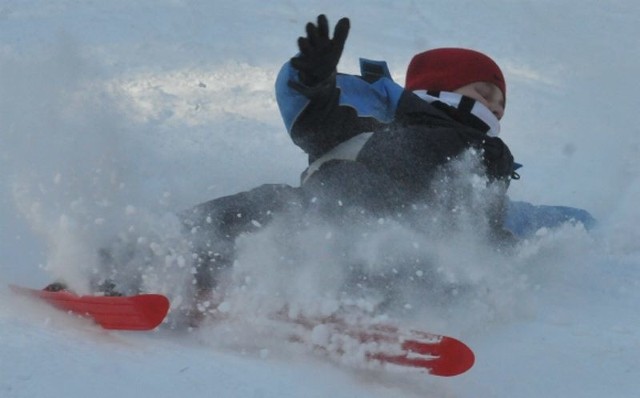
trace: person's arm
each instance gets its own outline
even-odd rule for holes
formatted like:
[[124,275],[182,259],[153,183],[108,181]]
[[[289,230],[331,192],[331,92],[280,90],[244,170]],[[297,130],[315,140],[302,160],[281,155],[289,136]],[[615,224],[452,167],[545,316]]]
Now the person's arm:
[[386,77],[373,82],[369,82],[358,76],[338,74],[336,68],[347,34],[349,26],[348,19],[344,18],[337,24],[333,40],[328,37],[328,24],[325,16],[321,15],[318,19],[318,25],[307,24],[307,38],[299,38],[300,53],[283,66],[276,81],[276,97],[286,127],[293,141],[309,155],[311,160],[320,156],[337,145],[362,132],[370,131],[393,120],[398,101],[404,89]]
[[577,223],[581,224],[588,230],[592,228],[596,225],[596,219],[587,211],[582,209],[564,206],[534,205],[530,203],[519,201],[509,201],[508,204],[504,226],[518,237],[524,238],[532,236],[541,228],[556,228],[565,223]]

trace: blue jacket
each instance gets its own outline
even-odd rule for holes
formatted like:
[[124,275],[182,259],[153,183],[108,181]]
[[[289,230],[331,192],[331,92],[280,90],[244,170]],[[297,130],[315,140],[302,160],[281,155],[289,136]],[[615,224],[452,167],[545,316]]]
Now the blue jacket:
[[[281,114],[288,132],[293,141],[307,153],[312,166],[343,143],[357,140],[365,132],[386,130],[393,123],[398,124],[419,114],[422,119],[427,116],[429,125],[446,126],[455,123],[447,113],[425,102],[393,81],[385,62],[361,60],[361,76],[337,74],[334,79],[311,89],[300,84],[297,71],[288,63],[283,66],[276,81],[276,96]],[[594,225],[594,218],[586,211],[565,206],[537,206],[524,202],[507,201],[502,225],[518,236],[526,237],[543,227],[552,228],[567,222],[581,222],[588,228]],[[362,153],[355,151],[351,160],[363,157]],[[465,121],[465,127],[473,123]],[[461,128],[459,122],[456,128]]]

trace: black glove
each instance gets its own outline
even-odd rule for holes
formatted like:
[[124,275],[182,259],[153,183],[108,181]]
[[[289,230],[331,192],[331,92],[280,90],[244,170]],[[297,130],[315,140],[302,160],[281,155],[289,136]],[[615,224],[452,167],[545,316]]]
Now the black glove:
[[488,176],[493,179],[504,180],[509,180],[514,172],[514,159],[508,147],[500,138],[486,136],[482,142],[483,156],[484,163],[487,169]]
[[319,15],[317,19],[317,26],[310,22],[306,26],[307,37],[299,37],[298,42],[300,53],[298,56],[291,59],[291,65],[299,71],[301,82],[308,87],[316,86],[334,74],[339,60],[343,50],[350,26],[349,18],[341,18],[335,26],[333,39],[329,39],[329,28],[327,19],[325,15]]

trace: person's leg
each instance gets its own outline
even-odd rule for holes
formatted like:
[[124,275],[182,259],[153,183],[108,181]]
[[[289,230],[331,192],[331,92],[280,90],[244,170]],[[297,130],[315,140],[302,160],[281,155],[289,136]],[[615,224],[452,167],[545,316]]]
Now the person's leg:
[[240,234],[254,232],[269,224],[275,215],[299,208],[301,204],[299,189],[283,184],[266,184],[251,190],[215,199],[195,206],[180,215],[185,229],[185,235],[189,243],[193,255],[195,271],[194,280],[194,301],[199,313],[208,310],[202,307],[200,303],[219,300],[223,297],[225,275],[231,268],[236,258],[235,241]]

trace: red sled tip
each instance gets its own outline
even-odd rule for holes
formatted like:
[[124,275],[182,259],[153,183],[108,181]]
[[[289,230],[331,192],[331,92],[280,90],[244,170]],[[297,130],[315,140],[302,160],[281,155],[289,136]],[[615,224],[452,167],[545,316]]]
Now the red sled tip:
[[436,357],[434,360],[428,361],[427,366],[431,374],[448,377],[458,375],[463,373],[470,369],[475,364],[475,356],[473,352],[467,345],[456,339],[447,336],[443,336],[441,342],[428,354]]
[[459,375],[469,370],[475,364],[475,356],[472,350],[464,343],[456,339],[446,336],[439,336],[439,340],[432,342],[426,342],[415,340],[407,340],[403,342],[402,347],[406,352],[400,355],[392,355],[381,353],[370,354],[370,358],[384,362],[397,365],[424,369],[433,375],[447,377]]

